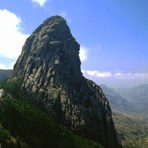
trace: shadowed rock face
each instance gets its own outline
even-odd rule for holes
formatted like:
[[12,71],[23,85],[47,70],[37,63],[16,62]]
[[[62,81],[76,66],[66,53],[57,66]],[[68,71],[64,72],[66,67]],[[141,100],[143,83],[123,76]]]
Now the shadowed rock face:
[[63,18],[59,16],[53,16],[43,22],[32,34],[26,41],[23,47],[22,52],[16,63],[14,67],[14,73],[10,80],[21,82],[21,87],[26,89],[32,96],[32,99],[37,103],[43,106],[45,110],[49,112],[62,127],[75,132],[83,136],[97,141],[106,147],[110,148],[114,148],[118,147],[114,125],[112,119],[111,112],[108,101],[102,91],[100,87],[93,82],[84,78],[81,72],[80,67],[79,51],[80,47],[72,35],[68,26]]

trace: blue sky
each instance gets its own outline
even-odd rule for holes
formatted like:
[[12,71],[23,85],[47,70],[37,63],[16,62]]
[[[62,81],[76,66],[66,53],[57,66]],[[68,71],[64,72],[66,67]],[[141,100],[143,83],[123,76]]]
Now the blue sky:
[[144,83],[148,83],[148,9],[148,0],[93,0],[89,1],[83,0],[12,0],[14,1],[6,0],[0,0],[0,21],[1,19],[0,28],[0,69],[8,69],[12,67],[20,53],[25,40],[33,31],[40,24],[47,18],[53,15],[61,15],[66,19],[73,35],[80,44],[81,45],[81,49],[80,53],[82,64],[81,68],[85,76],[100,84],[104,83],[112,87],[117,87],[132,86]]

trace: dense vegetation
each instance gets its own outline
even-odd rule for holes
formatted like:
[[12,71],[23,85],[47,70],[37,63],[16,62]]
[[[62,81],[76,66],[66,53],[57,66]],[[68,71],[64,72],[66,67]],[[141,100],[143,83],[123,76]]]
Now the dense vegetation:
[[0,120],[1,124],[0,129],[0,142],[2,146],[2,147],[21,148],[19,147],[28,148],[28,147],[35,148],[47,147],[58,148],[66,148],[64,147],[73,148],[101,148],[102,146],[92,141],[83,138],[71,132],[65,130],[56,123],[52,117],[41,109],[35,105],[29,100],[30,96],[24,91],[20,89],[18,85],[10,83],[8,83],[5,81],[0,83],[0,88],[2,88],[6,91],[5,95],[1,98],[0,103]]

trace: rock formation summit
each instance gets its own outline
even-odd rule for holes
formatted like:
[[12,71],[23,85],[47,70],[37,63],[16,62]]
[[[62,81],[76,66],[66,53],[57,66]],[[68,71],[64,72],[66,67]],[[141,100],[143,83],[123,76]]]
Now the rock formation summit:
[[11,80],[15,81],[20,83],[22,88],[26,90],[31,95],[34,102],[40,105],[55,118],[56,121],[64,128],[75,132],[87,138],[92,139],[98,142],[104,146],[108,148],[114,148],[118,147],[118,144],[115,131],[110,108],[109,103],[107,99],[103,93],[100,87],[93,82],[83,77],[80,67],[81,63],[80,61],[79,54],[80,46],[72,35],[68,26],[66,22],[62,17],[58,16],[53,16],[44,21],[32,34],[26,41],[22,49],[21,55],[19,57],[14,67],[14,71]]

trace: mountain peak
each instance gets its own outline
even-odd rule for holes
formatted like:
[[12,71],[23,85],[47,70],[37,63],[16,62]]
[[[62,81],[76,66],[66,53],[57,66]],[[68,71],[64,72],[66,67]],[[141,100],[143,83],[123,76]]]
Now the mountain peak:
[[66,23],[66,21],[63,17],[56,15],[54,16],[52,16],[48,18],[44,21],[44,24],[51,23],[62,23],[60,22],[65,23]]
[[80,61],[79,54],[80,46],[72,35],[68,26],[66,22],[62,17],[58,16],[54,16],[44,21],[32,34],[26,41],[23,47],[22,52],[17,61],[14,67],[14,72],[11,80],[14,81],[20,82],[22,88],[31,94],[32,98],[36,103],[40,105],[54,117],[57,122],[65,128],[73,131],[83,136],[94,140],[100,143],[106,147],[117,147],[117,141],[116,134],[113,123],[111,113],[110,107],[108,101],[102,91],[100,87],[93,82],[84,78],[81,72],[80,67]]
[[[27,40],[22,50],[22,52],[14,68],[15,73],[16,72],[20,71],[20,73],[24,72],[24,69],[26,69],[25,73],[28,75],[29,74],[33,74],[37,72],[39,73],[43,70],[47,77],[51,77],[51,75],[55,75],[55,74],[60,76],[58,80],[53,79],[58,82],[73,79],[75,79],[74,83],[75,82],[82,76],[80,69],[80,65],[79,52],[80,47],[72,35],[68,26],[66,22],[62,17],[58,16],[54,16],[50,18],[49,18],[42,23],[33,33]],[[41,69],[38,72],[37,69]]]
[[52,42],[52,40],[63,41],[66,39],[68,39],[72,37],[72,35],[68,26],[65,19],[60,16],[53,16],[49,18],[44,21],[33,33],[34,35],[40,33],[41,36],[48,35],[48,37],[51,37],[49,38]]

